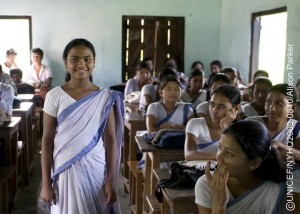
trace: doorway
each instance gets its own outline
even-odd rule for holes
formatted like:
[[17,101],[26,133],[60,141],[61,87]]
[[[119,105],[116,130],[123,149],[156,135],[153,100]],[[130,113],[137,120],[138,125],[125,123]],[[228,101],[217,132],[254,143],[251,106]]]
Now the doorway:
[[15,49],[17,53],[16,63],[21,70],[25,71],[29,68],[30,64],[30,52],[32,45],[32,35],[31,30],[32,32],[31,16],[0,16],[0,29],[2,29],[0,36],[0,63],[3,64],[6,58],[6,51],[11,48]]
[[260,70],[264,70],[269,73],[269,77],[273,84],[283,83],[284,79],[285,61],[286,40],[286,36],[287,16],[286,7],[271,10],[252,14],[252,32],[251,55],[250,63],[249,82],[252,82],[252,77],[255,71]]

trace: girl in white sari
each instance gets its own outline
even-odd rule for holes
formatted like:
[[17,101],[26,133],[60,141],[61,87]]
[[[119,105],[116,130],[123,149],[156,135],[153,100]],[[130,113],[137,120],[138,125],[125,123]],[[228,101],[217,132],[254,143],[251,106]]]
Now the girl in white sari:
[[93,71],[95,63],[95,51],[93,45],[88,41],[84,39],[73,39],[66,47],[63,54],[64,62],[70,76],[70,80],[64,85],[53,89],[47,95],[44,110],[44,130],[42,142],[42,153],[41,157],[42,169],[42,184],[41,197],[51,208],[51,213],[67,214],[96,213],[120,213],[119,205],[117,201],[116,189],[120,158],[121,146],[123,131],[123,119],[124,109],[122,103],[122,96],[120,93],[103,89],[95,85],[90,81],[90,77]]
[[277,148],[271,147],[271,141],[265,126],[256,121],[239,121],[229,126],[223,133],[220,142],[219,149],[217,155],[218,168],[212,174],[209,170],[211,165],[209,161],[204,175],[197,181],[195,189],[196,203],[201,214],[214,213],[224,213],[237,214],[242,213],[247,214],[262,213],[266,214],[277,213],[288,213],[285,208],[286,198],[286,165]]

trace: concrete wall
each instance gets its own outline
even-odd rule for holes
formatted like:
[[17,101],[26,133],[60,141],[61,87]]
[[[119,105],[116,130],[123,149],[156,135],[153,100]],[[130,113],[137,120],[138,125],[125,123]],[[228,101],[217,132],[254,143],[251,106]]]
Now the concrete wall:
[[59,85],[63,84],[65,71],[61,55],[65,46],[71,39],[81,37],[88,39],[94,44],[97,53],[96,62],[96,68],[93,75],[95,83],[105,87],[121,82],[121,53],[122,15],[176,16],[185,16],[185,70],[188,74],[191,63],[196,60],[202,60],[205,64],[207,68],[211,60],[218,58],[219,52],[220,19],[221,11],[221,0],[205,1],[207,0],[190,0],[186,1],[178,0],[154,0],[150,1],[142,0],[114,0],[110,1],[98,0],[50,0],[29,0],[25,1],[15,0],[0,0],[0,15],[28,15],[32,16],[33,47],[39,47],[43,49],[45,53],[44,63],[50,65],[54,71],[54,85]]

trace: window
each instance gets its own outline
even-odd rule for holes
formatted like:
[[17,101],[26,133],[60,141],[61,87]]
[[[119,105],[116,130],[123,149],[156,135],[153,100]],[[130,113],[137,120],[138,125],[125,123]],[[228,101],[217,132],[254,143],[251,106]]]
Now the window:
[[0,38],[0,63],[3,64],[6,58],[6,51],[11,48],[15,49],[17,53],[16,63],[20,69],[27,69],[30,64],[30,51],[32,46],[31,39],[31,16],[0,16],[0,27],[1,31]]
[[273,84],[282,83],[283,81],[285,57],[286,41],[286,34],[287,16],[286,7],[271,10],[252,14],[252,39],[251,46],[250,71],[249,78],[250,82],[255,71],[260,70],[265,70],[269,73],[269,77]]
[[153,61],[154,75],[161,70],[164,64],[164,60],[167,58],[174,58],[177,62],[179,71],[183,71],[184,65],[184,17],[160,17],[138,16],[123,16],[122,23],[123,23],[122,36],[122,82],[126,81],[130,78],[134,77],[137,64],[145,57],[151,57]]

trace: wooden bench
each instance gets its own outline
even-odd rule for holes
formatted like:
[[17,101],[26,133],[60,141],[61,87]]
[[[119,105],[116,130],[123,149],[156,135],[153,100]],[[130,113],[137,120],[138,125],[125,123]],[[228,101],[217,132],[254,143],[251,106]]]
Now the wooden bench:
[[132,213],[137,214],[142,213],[143,193],[142,195],[143,191],[142,185],[143,187],[143,172],[142,170],[137,168],[138,164],[139,161],[128,161],[128,164],[130,172],[130,201],[131,209]]
[[124,190],[125,192],[130,191],[129,183],[130,177],[129,172],[129,168],[127,162],[128,161],[132,161],[136,160],[136,147],[135,136],[137,131],[140,130],[146,130],[146,121],[145,119],[139,112],[131,113],[126,112],[124,118],[124,127],[125,125],[124,134],[124,142],[122,150],[122,160],[124,183]]
[[161,212],[161,205],[158,201],[156,197],[152,195],[147,195],[146,197],[146,201],[149,206],[149,212],[146,213],[155,214],[160,214]]
[[146,196],[149,195],[154,195],[155,187],[156,189],[156,180],[153,174],[153,169],[158,168],[160,167],[160,163],[163,162],[169,162],[181,160],[184,160],[184,150],[168,150],[156,148],[155,146],[151,144],[146,142],[143,137],[137,136],[135,138],[140,150],[144,153],[146,157],[145,160],[144,180],[143,205],[143,211],[145,212],[149,210],[149,207],[146,200]]
[[[161,213],[164,214],[169,214],[171,209],[172,214],[179,214],[194,213],[198,213],[198,209],[196,204],[195,203],[194,187],[179,187],[177,188],[164,188],[162,189],[163,195],[163,200],[161,208]],[[169,179],[170,178],[170,174],[168,169],[154,169],[153,172],[157,180],[165,179]]]

